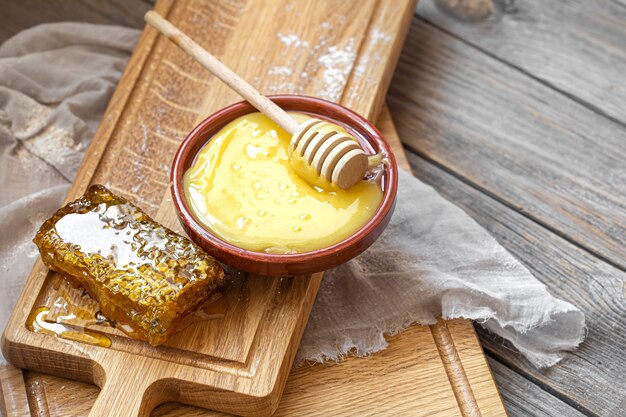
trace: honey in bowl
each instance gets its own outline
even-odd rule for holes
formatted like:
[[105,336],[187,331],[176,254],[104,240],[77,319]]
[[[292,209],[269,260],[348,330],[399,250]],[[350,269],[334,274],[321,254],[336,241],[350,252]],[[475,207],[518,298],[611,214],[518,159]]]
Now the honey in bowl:
[[[362,181],[346,190],[342,190],[310,183],[296,173],[291,164],[289,153],[290,135],[261,113],[250,113],[233,120],[219,131],[199,152],[190,168],[184,174],[183,185],[185,198],[194,217],[216,236],[235,246],[252,251],[276,254],[303,253],[327,247],[343,240],[355,233],[372,218],[379,206],[384,193],[376,181]],[[298,122],[303,123],[309,116],[299,113],[290,113]]]

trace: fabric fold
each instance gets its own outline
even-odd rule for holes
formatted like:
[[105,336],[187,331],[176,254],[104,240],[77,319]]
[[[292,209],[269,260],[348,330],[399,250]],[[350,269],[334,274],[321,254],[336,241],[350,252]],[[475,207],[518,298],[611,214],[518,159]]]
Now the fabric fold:
[[400,170],[400,181],[396,209],[389,226],[378,241],[359,257],[327,273],[322,284],[298,353],[298,361],[310,360],[314,361],[335,360],[353,351],[358,355],[376,352],[388,346],[383,335],[396,334],[415,322],[424,325],[434,324],[438,316],[448,319],[461,318],[476,320],[490,331],[508,340],[537,367],[546,367],[557,363],[566,351],[576,348],[585,336],[584,315],[570,303],[554,298],[540,282],[484,229],[462,210],[443,198],[431,187],[423,183],[404,170]]

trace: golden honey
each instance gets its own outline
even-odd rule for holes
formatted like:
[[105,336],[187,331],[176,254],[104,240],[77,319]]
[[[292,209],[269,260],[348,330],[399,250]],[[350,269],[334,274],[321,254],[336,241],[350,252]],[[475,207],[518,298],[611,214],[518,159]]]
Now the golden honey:
[[182,318],[210,296],[224,280],[224,274],[217,262],[189,240],[156,223],[141,210],[124,199],[114,195],[102,186],[96,185],[91,187],[83,197],[63,207],[42,225],[34,240],[38,247],[43,261],[51,269],[64,274],[78,285],[84,287],[99,304],[104,315],[117,323],[118,327],[130,335],[156,345],[163,343],[175,330]]
[[[77,329],[59,322],[51,322],[46,319],[49,312],[49,307],[41,307],[34,310],[29,316],[27,323],[27,328],[36,333],[41,333],[53,335],[63,339],[105,347],[111,347],[111,342],[110,338],[102,334],[82,329]],[[61,316],[60,319],[70,319],[73,317],[67,317]]]
[[[260,113],[252,113],[236,119],[219,131],[198,154],[192,166],[184,175],[185,197],[194,217],[221,239],[236,246],[253,251],[279,254],[308,252],[323,248],[339,242],[353,234],[371,219],[380,204],[383,194],[379,184],[365,180],[346,190],[334,189],[315,182],[316,175],[312,172],[308,180],[299,176],[292,166],[304,161],[290,161],[289,146],[291,135]],[[293,117],[301,123],[309,116],[295,113]]]

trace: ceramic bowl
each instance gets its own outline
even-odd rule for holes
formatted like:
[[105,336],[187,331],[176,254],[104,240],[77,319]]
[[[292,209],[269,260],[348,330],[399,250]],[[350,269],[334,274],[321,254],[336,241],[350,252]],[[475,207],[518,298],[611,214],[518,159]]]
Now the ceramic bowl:
[[185,231],[192,240],[215,258],[238,269],[264,275],[302,275],[326,270],[348,261],[368,248],[381,234],[390,220],[395,204],[398,180],[397,165],[391,149],[377,129],[369,122],[349,109],[328,101],[313,97],[289,95],[279,95],[269,97],[285,110],[305,113],[341,125],[358,139],[367,155],[382,152],[388,160],[381,178],[381,184],[384,194],[379,207],[371,219],[353,235],[333,245],[310,252],[293,254],[271,254],[252,251],[240,248],[220,239],[196,220],[188,206],[184,195],[183,176],[193,163],[197,154],[220,129],[233,120],[248,113],[258,111],[246,102],[240,102],[229,106],[208,117],[189,133],[183,141],[175,156],[171,173],[171,188],[174,204],[179,218]]

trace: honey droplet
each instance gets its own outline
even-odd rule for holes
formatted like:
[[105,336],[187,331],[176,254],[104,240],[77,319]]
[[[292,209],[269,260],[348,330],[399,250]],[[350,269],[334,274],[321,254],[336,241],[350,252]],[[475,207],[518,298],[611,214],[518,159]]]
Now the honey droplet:
[[294,226],[292,230],[295,232],[299,232],[303,229],[302,228],[298,226]]
[[259,217],[263,217],[266,216],[267,212],[264,210],[259,210],[257,213]]
[[299,215],[299,219],[303,221],[306,221],[311,219],[311,215],[307,213],[302,213]]
[[239,171],[241,169],[241,165],[237,163],[233,163],[232,166],[233,171]]

